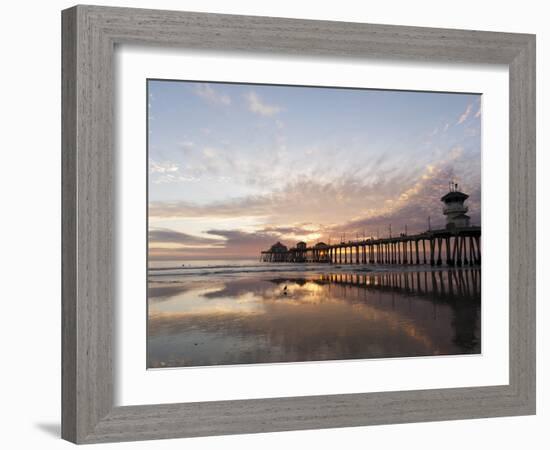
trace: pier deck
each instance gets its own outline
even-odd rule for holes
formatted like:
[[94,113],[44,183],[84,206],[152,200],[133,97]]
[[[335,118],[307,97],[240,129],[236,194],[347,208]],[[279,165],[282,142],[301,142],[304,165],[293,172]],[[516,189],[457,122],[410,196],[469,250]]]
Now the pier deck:
[[305,263],[354,264],[426,264],[441,266],[444,261],[447,266],[481,265],[481,250],[480,246],[481,226],[470,226],[462,228],[431,230],[413,235],[402,234],[398,236],[385,238],[356,240],[331,244],[318,243],[311,247],[296,247],[288,249],[274,248],[261,252],[260,261],[267,262]]

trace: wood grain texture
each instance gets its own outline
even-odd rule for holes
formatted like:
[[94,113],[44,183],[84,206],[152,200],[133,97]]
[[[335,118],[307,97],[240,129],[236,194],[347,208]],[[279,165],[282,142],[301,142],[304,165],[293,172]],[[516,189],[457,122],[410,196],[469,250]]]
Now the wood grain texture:
[[67,439],[76,441],[76,415],[76,344],[77,340],[76,329],[76,302],[77,298],[76,283],[76,211],[77,207],[76,200],[76,82],[76,35],[75,31],[76,19],[76,10],[72,9],[62,15],[62,34],[64,38],[62,44],[62,198],[62,368],[62,435]]
[[[71,442],[85,443],[246,433],[529,414],[535,413],[535,39],[533,35],[320,21],[85,6],[79,6],[63,11],[62,81],[63,165],[63,300],[62,344],[63,348],[62,436]],[[113,371],[112,364],[114,297],[113,224],[115,202],[114,197],[113,163],[115,156],[113,114],[113,54],[115,44],[121,43],[172,46],[205,51],[251,52],[336,58],[377,58],[509,65],[510,78],[510,384],[502,386],[213,402],[113,407]]]
[[113,216],[112,75],[112,43],[107,35],[97,28],[83,8],[74,8],[64,13],[63,24],[63,81],[67,95],[63,100],[63,157],[64,161],[63,208],[64,221],[69,225],[63,230],[63,279],[68,288],[62,293],[63,315],[63,401],[73,406],[62,415],[62,436],[77,443],[92,433],[97,423],[111,411],[113,403],[112,358],[113,254],[112,250]]

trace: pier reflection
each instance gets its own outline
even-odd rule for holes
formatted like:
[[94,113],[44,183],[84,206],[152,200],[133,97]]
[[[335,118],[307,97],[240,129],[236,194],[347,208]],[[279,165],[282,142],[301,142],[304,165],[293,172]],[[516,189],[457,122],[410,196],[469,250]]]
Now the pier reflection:
[[230,364],[308,361],[468,354],[480,352],[480,314],[481,270],[461,269],[373,273],[328,273],[309,275],[285,274],[276,278],[239,277],[207,282],[195,281],[149,282],[148,367],[167,367]]
[[[394,309],[396,298],[406,297],[411,308],[413,307],[413,300],[422,300],[429,301],[433,307],[433,318],[437,319],[438,305],[445,304],[450,308],[453,314],[452,326],[455,334],[453,342],[466,351],[472,350],[479,351],[479,322],[481,290],[481,269],[476,269],[412,272],[393,272],[370,274],[342,273],[322,275],[313,281],[318,284],[327,286],[330,294],[348,301],[357,302],[365,300],[370,294],[383,293],[393,294],[391,304]],[[277,284],[282,280],[274,280]]]
[[334,284],[359,287],[368,290],[385,290],[414,295],[440,301],[448,302],[459,299],[463,301],[479,301],[481,286],[481,269],[453,269],[448,270],[370,273],[348,273],[344,272],[320,275],[314,282],[322,284]]

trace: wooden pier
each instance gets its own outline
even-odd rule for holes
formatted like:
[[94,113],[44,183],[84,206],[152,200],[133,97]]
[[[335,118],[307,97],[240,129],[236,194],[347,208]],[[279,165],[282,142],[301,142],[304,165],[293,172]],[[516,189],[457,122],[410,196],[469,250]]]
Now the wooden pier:
[[357,264],[412,265],[429,264],[433,266],[445,264],[451,267],[472,266],[481,264],[481,226],[469,226],[463,228],[432,230],[414,235],[402,234],[396,237],[356,240],[331,245],[320,242],[311,247],[302,242],[290,249],[278,242],[268,250],[262,251],[260,261],[265,262],[348,264]]

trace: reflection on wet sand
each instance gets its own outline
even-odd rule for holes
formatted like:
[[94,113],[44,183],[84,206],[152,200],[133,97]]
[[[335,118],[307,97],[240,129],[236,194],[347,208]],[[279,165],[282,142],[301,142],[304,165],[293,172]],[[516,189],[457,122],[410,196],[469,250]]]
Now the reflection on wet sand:
[[149,280],[148,365],[153,368],[166,367],[309,361],[464,354],[480,353],[480,298],[481,276],[479,269],[373,273],[293,274],[264,278],[256,276],[207,280]]

